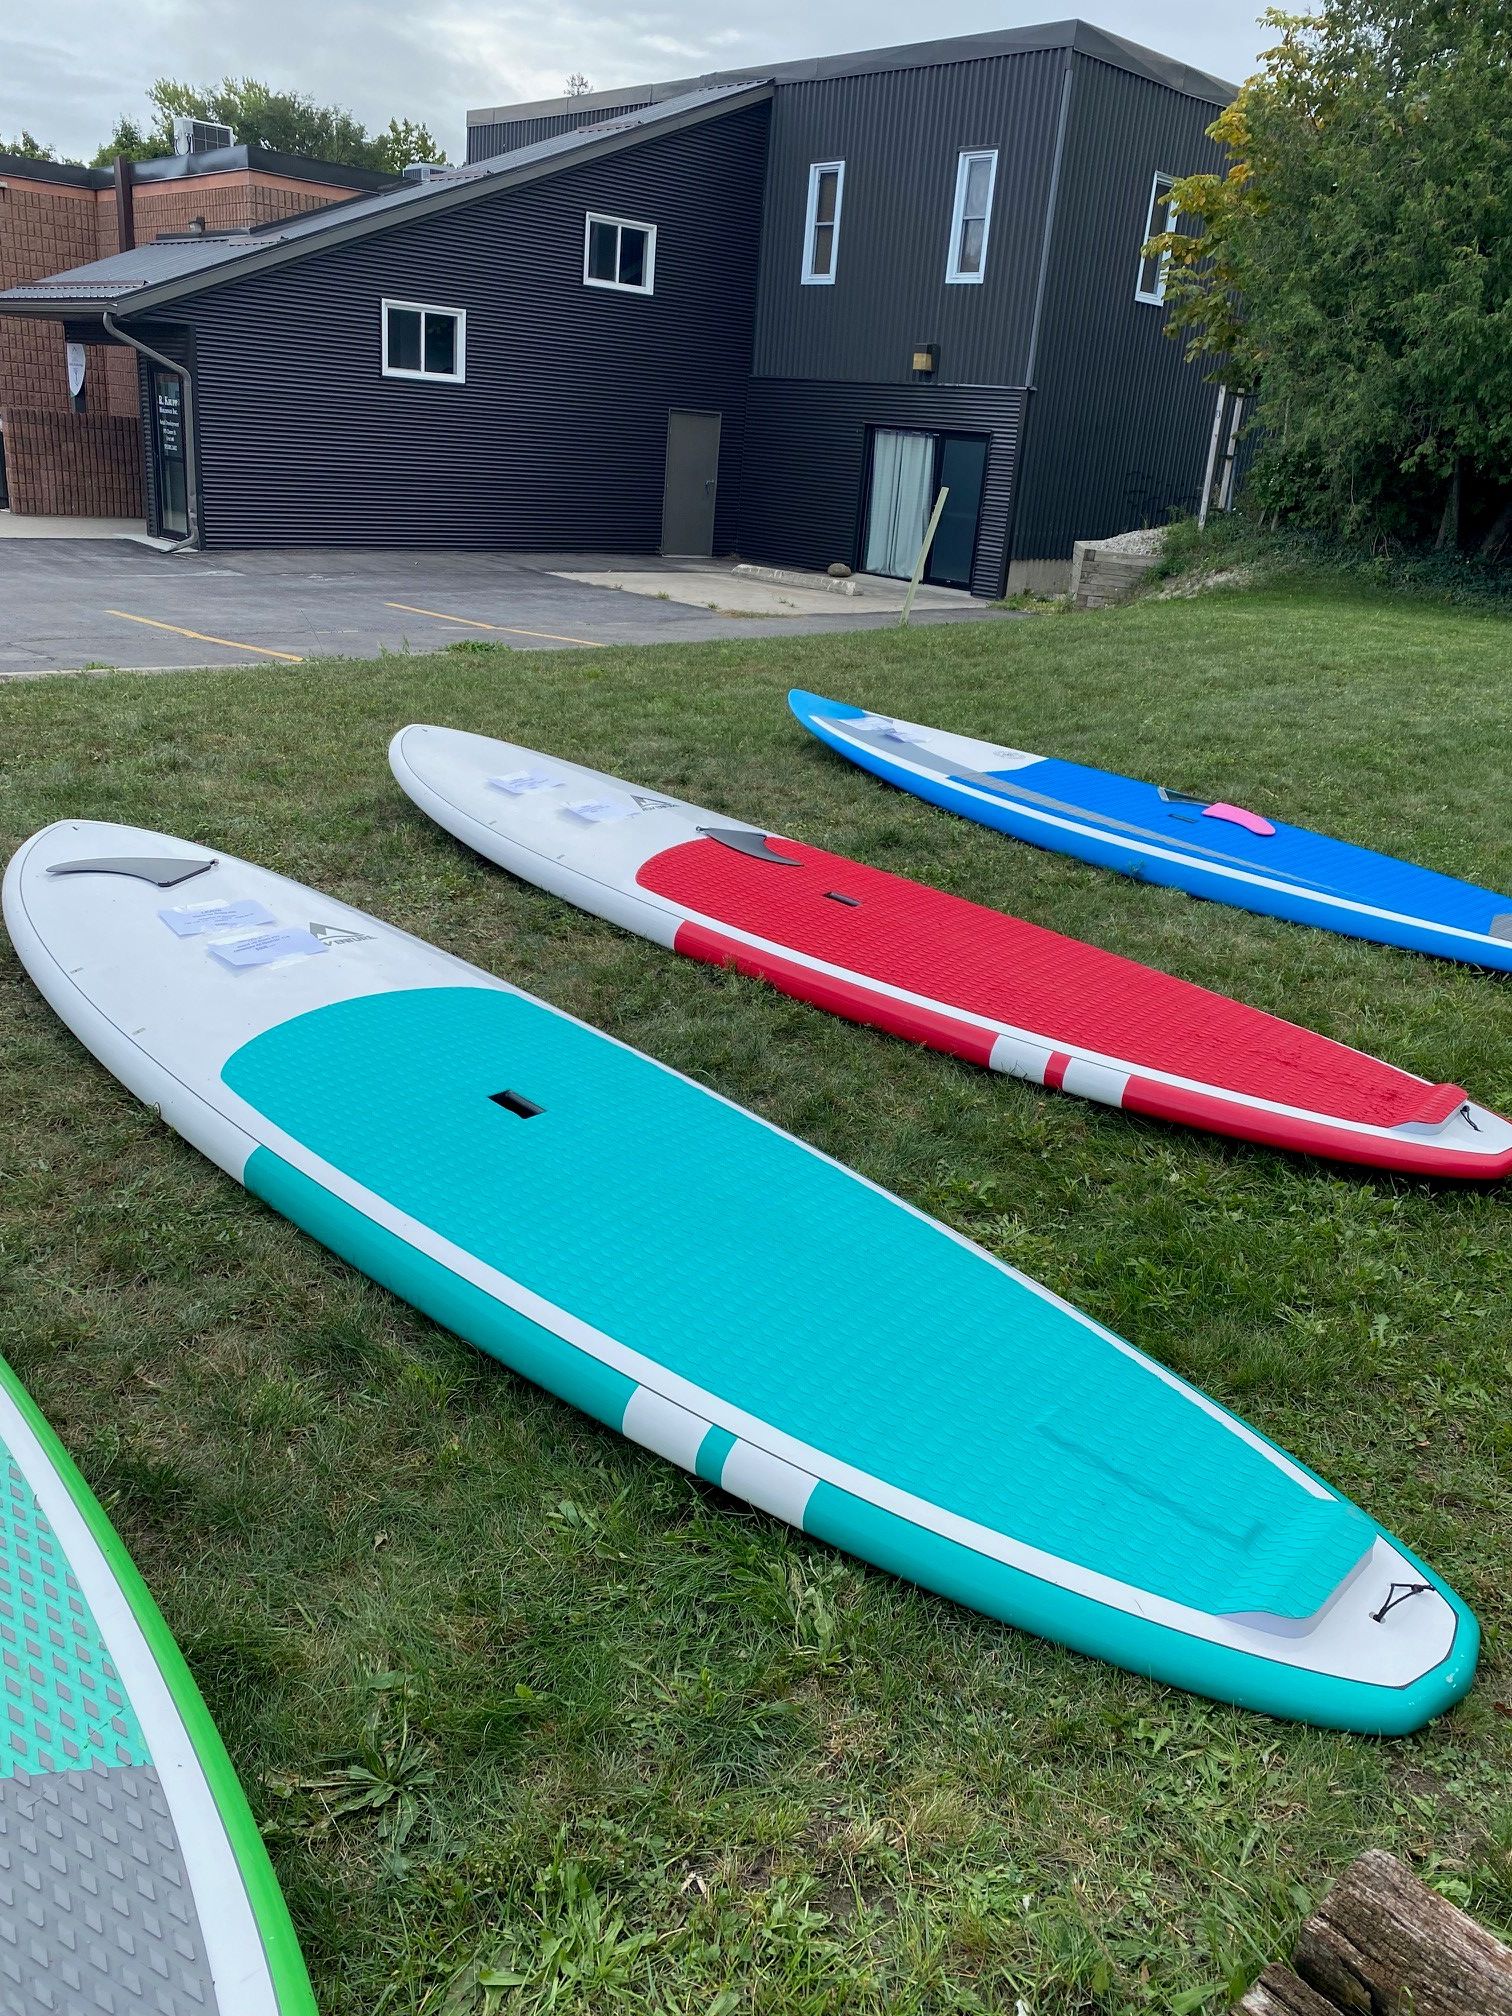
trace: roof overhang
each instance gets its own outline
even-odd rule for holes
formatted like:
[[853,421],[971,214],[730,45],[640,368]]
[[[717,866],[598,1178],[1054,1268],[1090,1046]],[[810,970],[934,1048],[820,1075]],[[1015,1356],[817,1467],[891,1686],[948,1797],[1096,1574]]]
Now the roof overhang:
[[694,127],[771,98],[773,85],[762,79],[661,117],[653,124],[581,130],[564,151],[513,164],[503,155],[499,169],[480,168],[463,179],[421,185],[413,202],[367,214],[341,215],[346,206],[333,206],[330,221],[317,229],[283,239],[273,237],[243,254],[155,283],[149,282],[108,295],[70,291],[66,278],[53,282],[53,292],[44,296],[0,295],[0,314],[94,322],[108,312],[119,322],[155,315],[192,296],[398,227],[424,217],[434,217],[508,189],[533,183],[657,138]]
[[[1076,17],[842,54],[780,61],[760,66],[762,74],[783,85],[995,59],[1061,47],[1108,64],[1221,108],[1234,100],[1237,86]],[[654,105],[665,98],[729,82],[743,72],[710,72],[701,77],[652,82],[581,95],[469,110],[465,117],[469,128],[635,105]]]

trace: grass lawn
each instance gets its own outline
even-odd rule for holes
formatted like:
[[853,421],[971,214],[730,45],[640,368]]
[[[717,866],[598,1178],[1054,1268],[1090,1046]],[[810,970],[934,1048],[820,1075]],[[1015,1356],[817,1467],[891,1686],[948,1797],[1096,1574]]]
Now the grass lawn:
[[664,953],[483,866],[412,810],[388,777],[386,738],[412,718],[507,734],[1095,940],[1512,1106],[1512,998],[1505,980],[1202,904],[1012,843],[886,790],[803,736],[783,706],[789,684],[1229,798],[1511,887],[1512,623],[1339,589],[1277,587],[1107,613],[866,635],[527,656],[487,647],[364,663],[41,681],[0,688],[0,845],[65,814],[152,824],[320,885],[534,990],[793,1129],[1030,1271],[1229,1404],[1357,1499],[1447,1574],[1488,1627],[1481,1678],[1457,1713],[1407,1742],[1319,1733],[1194,1700],[1014,1633],[825,1550],[593,1426],[366,1283],[221,1177],[86,1058],[0,948],[0,1340],[119,1525],[185,1650],[266,1829],[326,2016],[492,2016],[494,2012],[1091,2012],[1220,2010],[1362,1846],[1389,1845],[1504,1932],[1512,1925],[1512,1673],[1507,1662],[1512,1258],[1503,1197],[1337,1170],[1158,1126],[969,1069]]

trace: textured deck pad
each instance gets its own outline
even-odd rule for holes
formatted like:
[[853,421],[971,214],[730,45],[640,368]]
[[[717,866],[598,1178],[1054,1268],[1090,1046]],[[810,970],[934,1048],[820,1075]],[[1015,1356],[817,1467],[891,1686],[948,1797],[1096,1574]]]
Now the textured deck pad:
[[783,837],[778,844],[790,865],[772,865],[705,838],[655,855],[637,874],[640,885],[716,920],[889,984],[1040,1034],[1061,1045],[1088,1049],[1247,1095],[1380,1126],[1443,1120],[1466,1097],[1457,1086],[1430,1087],[1406,1072],[1227,997],[994,910]]
[[5,1715],[0,1757],[0,2016],[316,2016],[307,1978],[261,1839],[181,1655],[100,1507],[8,1365],[0,1360],[0,1695]]
[[9,2016],[204,2016],[219,2009],[198,1917],[169,1808],[138,1719],[82,1590],[12,1453],[0,1444],[4,1492],[0,1531],[0,1670],[3,1674],[7,1740],[0,1756],[0,2008]]
[[[689,1083],[523,997],[478,989],[431,989],[367,997],[318,1009],[256,1036],[223,1069],[228,1087],[325,1161],[441,1237],[683,1379],[811,1447],[995,1531],[1213,1615],[1248,1610],[1310,1617],[1372,1545],[1372,1524],[1345,1502],[1315,1495],[1185,1389],[939,1227]],[[542,1110],[526,1119],[495,1101],[504,1089]]]
[[36,1776],[20,1770],[0,1781],[0,2010],[7,2016],[201,2016],[219,2010],[195,1903],[162,1784],[152,1767],[97,1768]]

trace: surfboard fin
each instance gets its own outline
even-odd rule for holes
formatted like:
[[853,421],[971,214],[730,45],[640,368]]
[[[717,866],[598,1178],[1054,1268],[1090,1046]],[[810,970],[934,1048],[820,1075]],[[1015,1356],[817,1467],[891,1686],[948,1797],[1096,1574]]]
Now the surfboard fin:
[[85,859],[49,865],[46,873],[56,876],[93,873],[116,874],[146,881],[160,888],[172,888],[216,866],[215,859],[193,860],[123,856]]

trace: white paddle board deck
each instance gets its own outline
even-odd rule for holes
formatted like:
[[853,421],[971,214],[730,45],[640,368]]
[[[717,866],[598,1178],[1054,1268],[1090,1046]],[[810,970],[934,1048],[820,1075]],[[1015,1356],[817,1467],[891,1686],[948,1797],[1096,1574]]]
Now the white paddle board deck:
[[1224,1410],[1048,1291],[804,1144],[597,1031],[371,917],[239,860],[153,832],[66,821],[22,846],[5,877],[5,915],[20,956],[48,1002],[117,1077],[230,1174],[331,1248],[434,1318],[634,1440],[814,1535],[997,1617],[1181,1686],[1283,1715],[1376,1732],[1410,1729],[1451,1704],[1471,1682],[1479,1631],[1464,1603],[1372,1520]]

